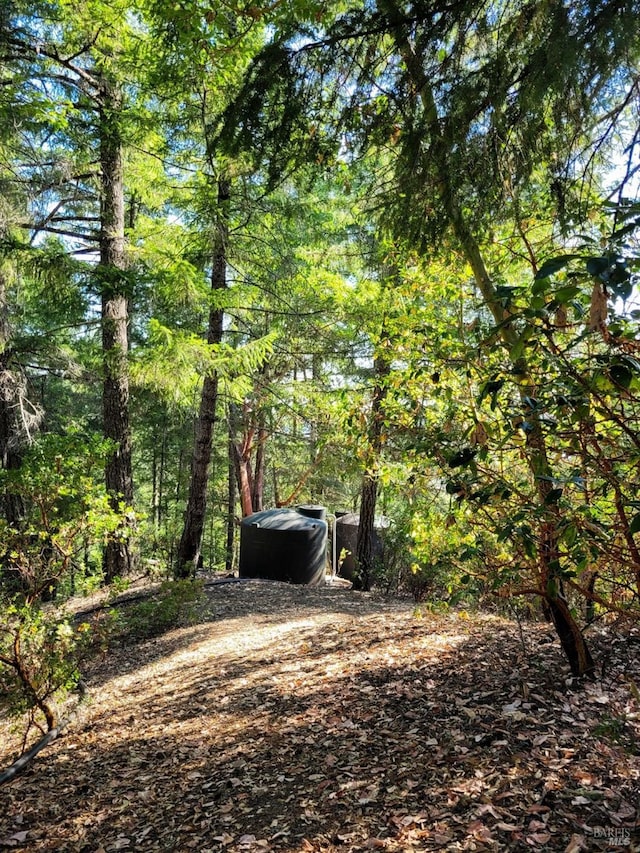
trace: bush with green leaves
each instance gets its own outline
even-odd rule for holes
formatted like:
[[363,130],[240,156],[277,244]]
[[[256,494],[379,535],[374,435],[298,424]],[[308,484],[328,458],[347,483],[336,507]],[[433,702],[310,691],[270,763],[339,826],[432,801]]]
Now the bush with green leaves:
[[124,506],[120,513],[112,511],[102,480],[104,460],[111,444],[95,437],[69,431],[65,436],[44,435],[26,453],[19,469],[0,471],[0,500],[17,502],[21,508],[20,516],[10,522],[0,518],[0,541],[4,544],[0,558],[0,682],[13,713],[30,712],[30,722],[51,729],[57,724],[56,699],[75,682],[77,672],[75,649],[78,636],[67,619],[63,618],[48,601],[68,597],[86,577],[101,578],[100,556],[107,539],[130,527],[132,515]]
[[416,500],[403,505],[399,503],[390,508],[391,522],[381,533],[383,544],[383,558],[376,564],[374,584],[388,592],[409,593],[417,602],[430,601],[447,601],[455,605],[460,599],[476,599],[481,592],[479,584],[471,579],[482,574],[483,555],[472,551],[470,544],[474,541],[464,515],[448,512],[445,503],[438,496],[431,495],[428,501]]
[[73,593],[86,576],[100,575],[102,550],[109,536],[130,535],[136,519],[131,509],[123,506],[116,513],[111,507],[103,482],[104,461],[111,450],[111,443],[96,436],[71,431],[64,435],[44,435],[27,452],[18,470],[0,470],[0,502],[17,499],[23,509],[19,519],[11,523],[0,517],[0,540],[4,548],[0,558],[0,579],[5,590],[14,593],[30,604],[58,594],[62,597]]
[[203,585],[201,581],[190,579],[166,580],[153,592],[141,600],[114,599],[108,606],[101,610],[92,621],[88,631],[85,651],[89,654],[97,652],[106,654],[114,644],[123,644],[151,638],[160,635],[173,628],[190,624],[196,619],[199,607],[203,599]]
[[189,579],[164,581],[157,591],[147,599],[119,609],[120,619],[120,628],[123,638],[138,639],[145,639],[159,635],[175,627],[192,622],[197,614],[197,609],[202,599],[203,586],[201,581]]
[[446,600],[453,604],[457,603],[463,598],[476,598],[479,591],[473,584],[463,582],[462,578],[467,579],[471,567],[461,559],[466,552],[472,540],[463,518],[458,518],[452,513],[444,514],[433,512],[414,514],[411,520],[410,532],[411,540],[411,563],[403,581],[417,602],[428,598],[432,600]]
[[6,697],[9,712],[16,715],[28,714],[28,728],[32,725],[42,729],[44,724],[47,730],[55,728],[58,723],[57,701],[76,685],[79,676],[75,653],[78,636],[69,620],[26,603],[9,602],[0,602],[0,693]]

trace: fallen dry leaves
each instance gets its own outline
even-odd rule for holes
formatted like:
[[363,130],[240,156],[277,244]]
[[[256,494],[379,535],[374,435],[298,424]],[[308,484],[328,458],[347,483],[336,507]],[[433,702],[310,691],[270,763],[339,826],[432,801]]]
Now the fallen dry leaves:
[[[86,674],[92,701],[70,731],[39,756],[24,774],[0,790],[0,849],[79,852],[146,851],[253,853],[257,851],[347,851],[514,850],[583,851],[636,848],[640,795],[640,724],[637,686],[640,682],[640,635],[610,629],[592,640],[603,666],[596,683],[572,687],[553,635],[546,626],[526,625],[522,637],[516,625],[496,617],[456,615],[415,617],[411,604],[353,592],[252,582],[211,587],[205,622],[113,653]],[[3,767],[14,757],[9,744],[0,750]]]

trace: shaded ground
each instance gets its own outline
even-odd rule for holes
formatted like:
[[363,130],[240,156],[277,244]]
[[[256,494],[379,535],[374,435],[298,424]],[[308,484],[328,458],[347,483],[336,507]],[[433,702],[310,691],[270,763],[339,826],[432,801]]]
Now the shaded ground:
[[[585,688],[572,690],[555,639],[545,626],[518,626],[498,618],[461,615],[414,617],[412,604],[344,591],[252,582],[211,587],[205,622],[110,654],[86,674],[91,700],[69,732],[40,755],[22,776],[0,790],[0,848],[97,853],[116,851],[286,851],[541,850],[560,851],[640,849],[640,704],[640,635],[617,635],[613,629],[593,640],[600,660],[600,678]],[[0,745],[0,767],[15,757]]]

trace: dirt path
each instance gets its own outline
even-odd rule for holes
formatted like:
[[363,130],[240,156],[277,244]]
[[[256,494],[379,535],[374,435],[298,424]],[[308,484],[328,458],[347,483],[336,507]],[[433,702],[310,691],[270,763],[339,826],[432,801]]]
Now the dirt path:
[[461,615],[415,618],[412,604],[350,592],[252,582],[213,587],[204,622],[111,654],[87,673],[91,701],[72,730],[46,750],[21,777],[0,790],[0,848],[100,853],[115,851],[254,851],[567,850],[633,849],[636,845],[640,784],[638,707],[630,684],[640,683],[639,638],[609,634],[600,642],[610,655],[604,678],[580,691],[566,690],[564,664],[546,627],[528,625],[522,637],[516,625],[496,618]]

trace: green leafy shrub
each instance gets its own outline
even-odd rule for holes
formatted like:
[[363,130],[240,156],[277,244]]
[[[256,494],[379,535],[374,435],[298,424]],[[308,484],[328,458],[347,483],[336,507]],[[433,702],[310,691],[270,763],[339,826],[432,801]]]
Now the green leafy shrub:
[[98,632],[106,634],[111,642],[115,640],[125,641],[147,639],[161,634],[175,627],[192,623],[197,615],[198,609],[203,597],[203,585],[201,581],[183,579],[179,580],[169,580],[162,583],[158,590],[145,600],[131,603],[122,602],[118,605],[112,605],[99,622]]
[[86,575],[101,575],[102,550],[108,538],[130,528],[135,520],[130,510],[124,506],[118,513],[112,509],[103,482],[104,461],[111,450],[111,443],[95,436],[71,432],[65,436],[45,435],[29,449],[19,469],[0,471],[0,501],[18,500],[23,510],[19,520],[10,524],[0,517],[0,541],[3,545],[0,561],[0,584],[9,597],[15,595],[28,603],[75,594],[77,586]]
[[[433,507],[425,507],[411,510],[397,527],[389,541],[392,547],[388,549],[385,537],[385,556],[390,551],[389,559],[397,562],[398,587],[410,594],[416,602],[447,600],[451,603],[457,603],[461,597],[473,598],[476,593],[474,585],[461,581],[468,574],[469,566],[463,564],[462,557],[468,549],[470,539],[464,521]],[[403,552],[400,561],[394,554],[399,548]]]
[[0,626],[0,691],[6,699],[8,711],[14,715],[29,714],[29,723],[41,728],[43,717],[48,731],[58,724],[57,701],[76,685],[79,676],[75,652],[78,636],[68,619],[25,603],[8,603],[2,603],[2,622]]
[[63,436],[45,435],[28,450],[19,469],[0,471],[0,500],[21,506],[19,517],[10,524],[4,517],[0,522],[0,683],[12,713],[29,712],[29,723],[42,727],[42,716],[48,729],[55,727],[58,719],[57,702],[77,680],[77,659],[78,631],[47,602],[53,599],[63,599],[74,593],[80,580],[89,576],[101,577],[100,560],[103,547],[109,537],[130,524],[131,514],[124,507],[122,512],[113,512],[103,484],[103,464],[111,445],[97,437],[71,432]]
[[606,740],[611,741],[621,746],[628,752],[633,755],[640,755],[640,744],[636,739],[633,727],[630,723],[631,721],[625,714],[615,715],[604,714],[600,722],[592,729],[592,733],[597,737]]

